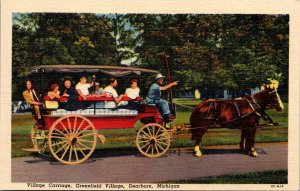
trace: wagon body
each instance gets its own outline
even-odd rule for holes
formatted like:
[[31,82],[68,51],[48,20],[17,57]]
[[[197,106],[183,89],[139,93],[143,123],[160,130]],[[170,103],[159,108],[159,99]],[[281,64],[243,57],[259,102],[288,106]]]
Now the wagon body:
[[[59,115],[60,116],[43,115],[45,121],[45,125],[43,129],[49,130],[54,122],[61,117],[67,115],[77,114],[82,115],[89,119],[93,124],[97,130],[104,129],[121,129],[134,128],[137,121],[141,120],[140,121],[145,124],[150,123],[163,123],[163,121],[160,116],[158,109],[154,106],[146,106],[142,112],[140,112],[136,111],[136,115],[135,113],[131,114],[126,114],[126,112],[117,115],[110,111],[110,109],[102,109],[105,111],[101,114],[96,111],[101,109],[88,109],[93,113],[89,114],[83,114],[77,113],[74,111],[70,111],[65,114]],[[49,111],[52,112],[56,112],[54,111]],[[65,124],[63,125],[67,125],[69,124]]]
[[[42,115],[45,123],[43,127],[33,126],[31,134],[31,139],[34,146],[39,152],[43,152],[47,149],[49,149],[53,157],[65,164],[76,164],[81,163],[88,159],[95,149],[98,137],[103,144],[105,139],[104,135],[98,133],[103,129],[123,129],[134,128],[137,121],[139,121],[144,125],[139,129],[135,140],[137,148],[144,156],[151,157],[158,157],[166,153],[170,145],[172,132],[166,128],[166,124],[160,115],[158,108],[154,105],[146,105],[141,103],[141,97],[134,100],[124,97],[121,101],[134,101],[139,107],[134,109],[120,108],[111,109],[101,108],[96,108],[96,103],[115,100],[111,97],[89,96],[84,100],[78,96],[78,102],[88,102],[92,107],[81,108],[74,111],[70,111],[57,107],[62,103],[68,104],[67,98],[61,96],[60,100],[51,100],[45,95],[45,107],[43,108]],[[105,66],[84,65],[47,65],[33,68],[29,75],[40,75],[43,83],[43,73],[59,73],[63,74],[82,73],[89,74],[102,73],[114,76],[124,76],[132,73],[140,75],[143,72],[153,74],[159,73],[154,70],[144,69],[129,67]],[[56,108],[47,108],[47,102],[55,102]]]

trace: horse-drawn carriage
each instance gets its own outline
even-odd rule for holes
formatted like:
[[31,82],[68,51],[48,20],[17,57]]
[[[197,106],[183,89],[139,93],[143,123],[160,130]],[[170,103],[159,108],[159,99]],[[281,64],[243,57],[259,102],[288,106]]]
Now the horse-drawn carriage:
[[[90,107],[68,110],[60,107],[60,104],[68,104],[68,98],[63,96],[56,100],[50,100],[48,96],[44,97],[45,104],[41,111],[44,122],[42,127],[36,125],[32,128],[31,135],[31,139],[34,146],[41,153],[48,149],[53,157],[65,164],[77,164],[86,161],[92,154],[96,146],[98,138],[103,143],[105,139],[104,135],[97,132],[102,129],[121,129],[134,128],[137,121],[139,121],[144,125],[138,130],[135,141],[136,145],[141,154],[148,157],[158,157],[166,153],[171,143],[172,131],[166,128],[166,123],[162,118],[159,111],[155,105],[148,105],[144,103],[140,97],[135,98],[134,100],[128,97],[123,97],[121,101],[126,101],[135,102],[137,107],[133,108],[99,108],[95,106],[98,103],[115,100],[111,97],[106,97],[95,95],[89,95],[85,101],[79,95],[78,102],[88,103]],[[40,75],[41,84],[44,84],[45,76],[57,78],[58,74],[69,75],[76,75],[84,73],[86,75],[92,74],[105,75],[117,77],[133,74],[137,75],[146,74],[151,75],[159,73],[154,70],[143,69],[131,67],[103,66],[79,65],[45,65],[33,68],[29,74],[31,76]],[[176,116],[174,107],[172,107],[173,116]]]
[[[283,105],[275,87],[266,86],[265,89],[253,95],[237,99],[227,100],[219,100],[209,99],[198,104],[192,112],[189,125],[175,125],[168,129],[165,121],[160,114],[159,109],[154,105],[150,105],[144,104],[140,96],[133,100],[127,97],[122,98],[123,101],[128,101],[135,102],[138,107],[133,108],[117,108],[109,109],[96,107],[96,103],[114,100],[110,97],[103,97],[95,95],[89,95],[85,101],[79,97],[77,101],[88,103],[95,107],[82,108],[75,110],[64,109],[59,107],[60,103],[68,104],[68,99],[62,98],[54,102],[45,96],[45,106],[42,112],[45,123],[44,127],[33,126],[31,134],[31,139],[34,146],[41,153],[48,149],[53,157],[65,164],[75,164],[82,163],[90,157],[94,150],[98,139],[103,143],[105,139],[104,135],[97,133],[102,129],[119,129],[134,128],[137,121],[139,121],[144,125],[138,130],[135,141],[136,145],[141,154],[148,157],[159,157],[166,153],[170,146],[173,133],[178,130],[191,130],[192,138],[195,142],[195,156],[201,156],[200,145],[203,136],[208,128],[224,127],[225,128],[237,128],[242,129],[240,147],[247,154],[251,156],[257,156],[254,147],[256,129],[259,124],[259,119],[265,115],[264,110],[269,109],[283,110]],[[33,68],[30,75],[41,75],[41,84],[43,84],[44,74],[57,78],[56,74],[63,74],[72,75],[80,73],[91,74],[104,74],[112,76],[122,76],[129,75],[133,73],[139,75],[143,73],[152,75],[159,73],[153,70],[130,67],[104,66],[76,65],[46,65]],[[174,104],[170,104],[170,109],[173,115],[176,116]],[[50,101],[52,104],[46,104]]]

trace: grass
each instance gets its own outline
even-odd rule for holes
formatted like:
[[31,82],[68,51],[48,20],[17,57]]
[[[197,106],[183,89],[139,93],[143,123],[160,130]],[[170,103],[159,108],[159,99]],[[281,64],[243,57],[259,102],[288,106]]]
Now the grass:
[[231,175],[227,175],[214,177],[210,177],[195,179],[185,180],[181,180],[172,182],[168,182],[168,183],[187,184],[287,184],[288,182],[287,178],[288,176],[288,171],[286,170],[277,170],[279,171],[274,171],[256,172],[243,174]]
[[[31,154],[21,150],[24,148],[32,147],[30,136],[30,130],[33,125],[33,121],[31,114],[12,115],[12,157],[30,156]],[[114,150],[123,149],[133,150],[136,148],[134,140],[135,141],[136,132],[141,125],[138,121],[135,128],[131,129],[123,129],[101,130],[98,132],[106,136],[106,142],[103,144],[98,143],[96,149],[101,150]],[[288,140],[288,106],[286,102],[284,105],[286,109],[282,114],[272,110],[267,111],[273,120],[280,123],[280,126],[262,127],[257,130],[256,142],[279,142]],[[240,137],[240,130],[234,129],[226,129],[220,128],[218,129],[210,129],[204,136],[203,141],[203,145],[211,145],[238,144]],[[191,135],[188,131],[175,132],[177,133],[173,136],[175,142],[172,143],[171,147],[191,147],[193,144],[190,139]],[[177,117],[173,124],[177,124],[188,123],[191,112],[191,108],[184,107],[177,105]],[[176,99],[174,102],[192,107],[199,103],[199,100],[189,99]]]

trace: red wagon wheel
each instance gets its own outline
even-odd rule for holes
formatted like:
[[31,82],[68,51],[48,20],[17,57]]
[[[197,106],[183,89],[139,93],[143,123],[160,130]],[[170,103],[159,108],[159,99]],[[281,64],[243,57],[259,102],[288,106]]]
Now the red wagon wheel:
[[53,156],[59,161],[65,164],[77,164],[82,163],[88,159],[93,152],[96,146],[97,138],[97,131],[94,126],[89,119],[80,115],[67,115],[60,118],[54,122],[50,129],[49,133],[48,142],[50,150]]
[[34,148],[38,149],[39,153],[44,153],[48,146],[47,140],[47,136],[48,132],[42,129],[37,128],[36,125],[34,125],[31,130],[31,140]]
[[166,153],[170,146],[171,138],[169,133],[166,128],[159,124],[155,123],[149,123],[144,126],[138,131],[136,139],[136,145],[139,151],[145,156],[152,158],[159,157]]

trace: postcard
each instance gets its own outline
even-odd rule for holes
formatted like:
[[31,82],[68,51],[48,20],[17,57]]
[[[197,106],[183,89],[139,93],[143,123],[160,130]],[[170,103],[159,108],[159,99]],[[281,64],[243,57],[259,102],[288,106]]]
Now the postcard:
[[256,1],[224,0],[208,1],[187,1],[169,0],[139,1],[135,0],[123,1],[55,1],[17,0],[13,2],[1,0],[1,108],[0,143],[1,147],[0,170],[0,189],[7,190],[299,190],[299,58],[300,52],[299,37],[300,1],[274,1],[270,0]]

